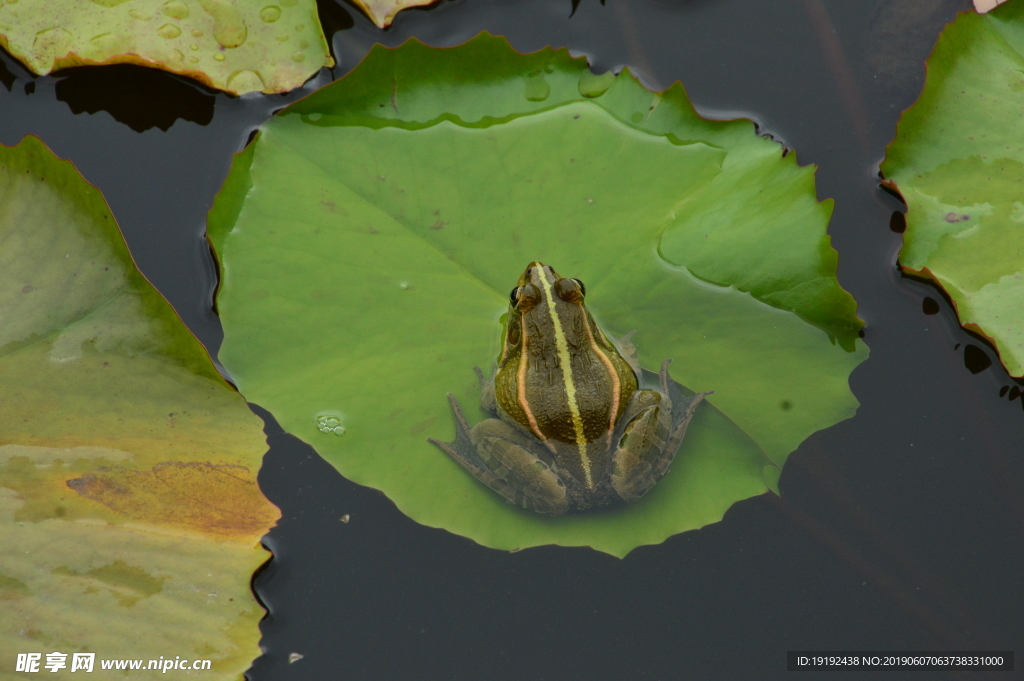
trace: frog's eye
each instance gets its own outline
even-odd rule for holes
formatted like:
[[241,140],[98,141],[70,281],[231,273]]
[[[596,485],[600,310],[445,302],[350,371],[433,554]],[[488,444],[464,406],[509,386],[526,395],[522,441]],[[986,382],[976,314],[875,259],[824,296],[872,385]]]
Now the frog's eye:
[[540,293],[533,285],[528,284],[512,289],[510,296],[510,300],[512,307],[522,314],[535,306],[540,300]]
[[586,296],[586,290],[584,285],[582,281],[574,278],[571,281],[575,282],[579,288],[582,295]]
[[568,279],[564,278],[557,281],[554,286],[554,289],[559,298],[567,302],[581,304],[583,301],[585,290],[581,282],[576,279]]

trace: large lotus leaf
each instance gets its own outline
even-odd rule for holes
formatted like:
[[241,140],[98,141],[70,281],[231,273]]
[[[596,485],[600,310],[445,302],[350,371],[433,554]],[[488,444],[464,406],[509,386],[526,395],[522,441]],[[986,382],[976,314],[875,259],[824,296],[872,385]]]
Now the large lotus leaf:
[[391,24],[398,12],[408,8],[429,5],[439,0],[353,0],[354,4],[364,11],[373,22],[380,28],[385,28]]
[[209,86],[239,95],[250,92],[281,93],[298,87],[323,67],[334,66],[320,25],[315,0],[10,0],[0,3],[0,44],[36,74],[44,75],[61,68],[84,65],[130,63],[163,69],[196,79]]
[[1024,102],[1024,5],[1014,1],[984,15],[964,13],[946,28],[928,62],[927,80],[919,100],[901,117],[895,141],[889,146],[882,170],[907,201],[907,227],[899,259],[904,269],[934,279],[953,298],[961,323],[991,338],[1011,375],[1024,376],[1024,192],[1024,139],[1020,125],[1020,112]]
[[[93,652],[100,659],[179,657],[212,660],[212,678],[237,679],[259,652],[257,623],[263,613],[249,591],[250,574],[267,557],[258,540],[279,515],[256,487],[255,474],[265,448],[260,421],[218,374],[204,349],[179,320],[170,306],[137,271],[102,196],[67,162],[56,159],[38,139],[29,136],[14,148],[0,147],[0,415],[0,638],[1,678],[13,678],[15,652]],[[142,671],[132,675],[156,679],[160,673]]]
[[[483,35],[456,49],[434,50],[412,40],[394,51],[376,47],[351,75],[284,110],[238,158],[210,216],[210,235],[221,261],[223,279],[217,301],[226,333],[220,356],[245,396],[271,410],[286,429],[311,443],[349,479],[384,490],[413,519],[468,536],[486,545],[510,549],[549,543],[585,545],[616,554],[719,519],[731,503],[766,489],[760,473],[768,457],[779,465],[806,435],[851,415],[856,406],[846,378],[867,351],[852,351],[858,326],[851,298],[837,287],[813,283],[835,254],[820,263],[828,208],[815,203],[812,178],[775,144],[756,136],[749,121],[710,123],[695,115],[679,85],[661,95],[647,91],[627,74],[596,76],[562,49],[519,55],[502,39]],[[633,331],[643,366],[655,369],[669,357],[674,378],[691,390],[715,390],[711,405],[699,409],[671,473],[641,502],[614,510],[554,519],[516,510],[471,478],[425,439],[451,440],[454,426],[443,395],[454,392],[475,422],[482,417],[473,365],[490,369],[498,352],[501,314],[521,269],[538,259],[587,284],[589,308],[613,336]],[[771,211],[791,208],[817,225],[778,233],[785,219],[763,218],[772,229],[735,221],[754,212],[728,207],[717,230],[739,230],[746,238],[711,237],[722,260],[776,259],[780,292],[807,281],[802,294],[773,299],[768,266],[718,286],[703,280],[729,272],[711,258],[711,246],[695,256],[707,270],[666,261],[663,234],[684,243],[695,225],[711,230],[710,212],[722,203],[753,201]],[[732,161],[733,154],[749,159],[746,170]]]

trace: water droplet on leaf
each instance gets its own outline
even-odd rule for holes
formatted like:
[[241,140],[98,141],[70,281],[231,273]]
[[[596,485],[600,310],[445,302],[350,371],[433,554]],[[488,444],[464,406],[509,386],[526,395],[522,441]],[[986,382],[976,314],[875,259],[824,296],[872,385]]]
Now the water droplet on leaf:
[[259,17],[260,15],[261,20],[267,23],[272,23],[277,21],[281,15],[281,9],[277,6],[272,5],[263,8],[260,12]]
[[74,41],[74,36],[64,28],[54,27],[37,33],[33,45],[33,51],[37,54],[39,61],[48,62],[64,56],[70,52]]
[[228,78],[227,85],[229,89],[241,93],[256,91],[260,91],[264,88],[264,84],[259,74],[252,70],[241,70],[235,72]]
[[222,61],[226,58],[225,57],[223,53],[217,52],[214,57],[216,61]]
[[331,410],[329,411],[323,411],[316,415],[316,420],[317,426],[319,431],[326,434],[333,434],[339,436],[344,434],[345,430],[341,413],[336,411]]
[[163,24],[157,31],[160,36],[166,39],[172,39],[180,36],[181,32],[179,28],[172,24]]
[[187,18],[189,14],[189,10],[186,4],[180,0],[168,0],[168,2],[164,3],[161,8],[161,12],[166,16],[179,20]]
[[305,54],[302,52],[295,52],[291,54],[291,59],[296,62],[301,62],[305,60]]
[[525,98],[529,101],[543,101],[547,99],[550,94],[550,86],[542,74],[527,78],[525,90]]
[[218,43],[227,48],[235,48],[243,44],[247,37],[247,27],[238,9],[228,0],[199,0],[204,10],[214,18],[214,36]]
[[578,89],[581,95],[588,98],[598,97],[606,92],[615,80],[615,74],[609,71],[599,75],[593,73],[588,69],[581,73],[578,84]]

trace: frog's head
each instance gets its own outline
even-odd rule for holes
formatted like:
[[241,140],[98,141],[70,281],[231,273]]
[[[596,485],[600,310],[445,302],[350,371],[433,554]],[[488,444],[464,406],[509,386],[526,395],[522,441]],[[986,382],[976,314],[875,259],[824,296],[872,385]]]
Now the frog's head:
[[531,350],[550,356],[549,350],[557,352],[558,347],[573,349],[587,343],[589,321],[584,305],[585,287],[578,279],[564,278],[550,266],[534,260],[527,266],[510,294],[510,305],[502,360],[506,359],[519,348],[525,333]]

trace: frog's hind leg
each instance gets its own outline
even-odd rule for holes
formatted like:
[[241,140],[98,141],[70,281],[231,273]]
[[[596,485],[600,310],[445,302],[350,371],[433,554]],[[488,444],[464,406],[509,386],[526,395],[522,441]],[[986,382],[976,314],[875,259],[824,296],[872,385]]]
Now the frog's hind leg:
[[651,390],[640,391],[636,398],[640,403],[641,409],[627,424],[612,457],[611,485],[625,502],[635,501],[651,489],[668,471],[685,435],[686,430],[696,408],[708,393],[702,393],[690,396],[677,394],[674,401],[671,397],[667,361],[662,366],[660,374],[661,393]]
[[470,429],[455,397],[449,393],[449,398],[456,420],[456,439],[449,444],[433,439],[428,439],[443,450],[478,480],[515,505],[544,514],[561,515],[569,509],[569,496],[564,484],[550,466],[530,450],[530,446],[523,435],[508,424],[497,419],[488,419]]
[[665,447],[671,436],[669,430],[671,405],[656,391],[648,390],[637,393],[637,398],[647,403],[626,425],[613,454],[610,479],[613,490],[626,502],[634,501],[650,490],[667,471],[675,452],[669,452]]

